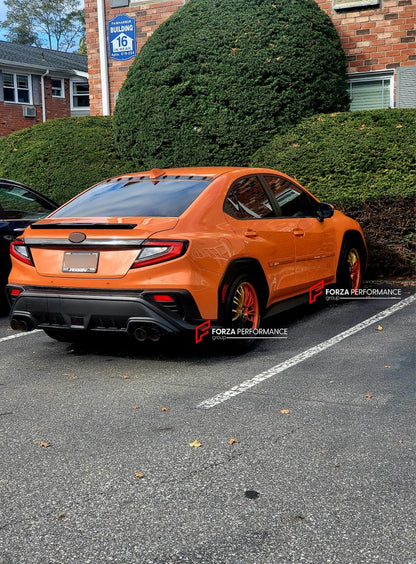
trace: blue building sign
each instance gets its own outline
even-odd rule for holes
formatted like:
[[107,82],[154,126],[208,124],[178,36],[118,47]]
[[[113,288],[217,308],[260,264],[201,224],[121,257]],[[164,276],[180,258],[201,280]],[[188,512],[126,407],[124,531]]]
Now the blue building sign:
[[136,31],[135,18],[131,18],[125,15],[120,15],[108,22],[108,31],[110,52],[109,57],[118,60],[126,60],[136,56]]

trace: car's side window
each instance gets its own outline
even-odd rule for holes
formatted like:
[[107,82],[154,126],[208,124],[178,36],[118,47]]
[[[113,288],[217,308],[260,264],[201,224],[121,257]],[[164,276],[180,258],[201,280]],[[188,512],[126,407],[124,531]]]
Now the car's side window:
[[0,184],[0,211],[2,219],[38,219],[46,215],[51,211],[40,200],[36,195],[17,185],[12,185]]
[[254,176],[249,176],[240,179],[233,184],[226,197],[224,204],[224,212],[237,219],[255,219],[276,217],[273,207],[258,177]]
[[285,178],[279,176],[271,175],[269,176],[265,176],[264,178],[271,190],[281,211],[282,217],[316,217],[317,214],[318,202],[312,198],[305,192]]

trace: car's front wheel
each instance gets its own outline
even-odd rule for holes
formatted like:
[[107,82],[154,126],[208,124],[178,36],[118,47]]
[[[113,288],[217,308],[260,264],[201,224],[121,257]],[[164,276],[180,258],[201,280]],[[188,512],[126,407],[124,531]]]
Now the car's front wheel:
[[363,270],[363,256],[358,245],[350,240],[345,240],[342,246],[337,272],[337,286],[340,288],[344,288],[348,290],[357,290],[361,285]]

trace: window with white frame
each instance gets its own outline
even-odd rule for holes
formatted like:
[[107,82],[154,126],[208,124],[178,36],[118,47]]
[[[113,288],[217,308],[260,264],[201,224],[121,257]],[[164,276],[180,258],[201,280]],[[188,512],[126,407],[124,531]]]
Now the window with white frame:
[[335,10],[339,10],[359,8],[372,7],[379,7],[382,0],[333,0],[333,6]]
[[392,108],[394,104],[393,79],[393,74],[381,74],[372,73],[364,75],[356,76],[350,75],[349,80],[349,92],[351,101],[350,106],[350,111],[358,110]]
[[32,100],[31,83],[31,79],[30,75],[25,75],[6,72],[3,72],[3,85],[4,101],[14,103],[30,104]]
[[65,97],[64,85],[64,81],[65,80],[61,79],[52,78],[51,81],[52,97],[63,98]]
[[71,80],[71,108],[75,110],[78,109],[82,109],[84,110],[89,108],[89,85],[87,81],[77,80]]

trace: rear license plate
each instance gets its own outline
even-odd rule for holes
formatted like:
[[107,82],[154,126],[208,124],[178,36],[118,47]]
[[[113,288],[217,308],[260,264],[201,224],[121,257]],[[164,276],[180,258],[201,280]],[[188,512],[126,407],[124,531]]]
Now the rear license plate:
[[99,254],[98,252],[65,252],[64,255],[62,270],[63,272],[80,273],[94,273],[97,271]]

